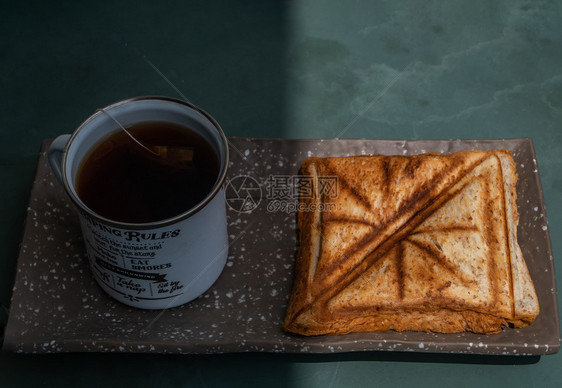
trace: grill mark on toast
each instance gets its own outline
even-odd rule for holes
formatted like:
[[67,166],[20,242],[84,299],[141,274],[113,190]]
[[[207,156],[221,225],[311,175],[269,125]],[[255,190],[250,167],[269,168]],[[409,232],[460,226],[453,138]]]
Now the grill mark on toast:
[[[315,254],[318,256],[314,258],[314,271],[310,275],[310,282],[312,282],[316,274],[323,246],[324,226],[323,217],[324,215],[322,210],[319,206],[315,206],[315,211],[313,214],[313,218],[314,226],[318,231],[319,235],[318,242],[316,248]],[[313,175],[315,179],[312,179],[313,193],[313,200],[317,204],[323,202],[324,198],[324,194],[319,195],[318,189],[318,185],[317,172],[315,165],[312,165],[311,167]]]
[[513,276],[512,260],[512,256],[514,253],[511,249],[511,244],[509,243],[510,237],[508,225],[507,214],[507,207],[505,191],[506,189],[504,177],[504,172],[500,158],[495,153],[494,155],[498,164],[500,172],[500,186],[503,190],[500,190],[501,204],[503,208],[502,217],[504,225],[504,231],[506,238],[504,239],[504,243],[506,247],[507,256],[508,278],[510,287],[511,315],[511,319],[515,319],[515,294]]
[[390,162],[388,157],[384,157],[382,160],[383,182],[382,184],[384,189],[383,197],[385,198],[389,198],[390,182],[390,175],[391,175],[389,162]]
[[399,171],[395,174],[396,176],[393,183],[391,180],[390,184],[392,185],[392,190],[389,192],[394,192],[395,188],[398,187],[401,181],[404,174],[405,168],[406,168],[406,164],[404,164]]
[[343,188],[347,188],[367,209],[372,210],[371,204],[365,196],[360,193],[351,185],[349,183],[346,179],[336,174],[331,167],[324,163],[323,167],[328,173],[327,175],[333,176],[337,176],[338,181],[338,185]]
[[324,223],[322,222],[322,218],[323,212],[320,210],[316,210],[319,214],[319,235],[320,235],[318,244],[318,248],[317,255],[318,253],[318,258],[316,261],[316,265],[314,273],[312,277],[313,279],[316,275],[316,271],[319,264],[319,258],[320,258],[323,247],[324,235]]
[[429,257],[439,264],[439,265],[456,278],[465,286],[472,284],[472,281],[468,279],[465,279],[462,275],[457,272],[455,267],[449,264],[447,258],[441,251],[431,244],[424,244],[407,238],[402,241],[407,242],[414,245],[419,249],[427,253]]
[[[490,285],[491,289],[491,302],[488,304],[491,306],[497,306],[498,300],[497,298],[498,294],[498,286],[494,279],[495,275],[497,271],[494,265],[494,252],[492,231],[489,220],[484,219],[485,226],[485,238],[491,248],[489,251],[490,252],[487,256],[487,261],[489,270],[488,275],[488,281]],[[485,214],[489,214],[493,211],[493,207],[491,206],[490,195],[489,190],[483,190],[482,196],[484,197]]]
[[[308,277],[305,281],[312,285],[315,276],[319,262],[319,258],[321,254],[324,231],[323,213],[319,206],[315,206],[315,211],[309,215],[312,219],[310,228],[318,230],[319,238],[317,239],[316,248],[311,250],[310,255],[316,254],[317,257],[313,258],[311,256],[310,260],[314,260],[313,268],[309,268]],[[311,309],[312,302],[307,302],[299,308],[292,312],[290,318],[288,315],[284,323],[284,326],[288,326],[293,325],[296,319],[303,314]],[[312,199],[316,202],[324,199],[319,197],[318,192],[318,179],[312,179],[313,193]],[[312,161],[307,167],[310,171],[310,175],[316,178],[317,174],[316,164]],[[304,287],[308,292],[306,299],[314,300],[313,289]],[[303,213],[299,211],[299,220]],[[297,271],[297,276],[300,276]]]
[[410,159],[406,165],[405,169],[404,170],[408,175],[412,180],[415,176],[415,172],[418,168],[422,162],[418,159]]

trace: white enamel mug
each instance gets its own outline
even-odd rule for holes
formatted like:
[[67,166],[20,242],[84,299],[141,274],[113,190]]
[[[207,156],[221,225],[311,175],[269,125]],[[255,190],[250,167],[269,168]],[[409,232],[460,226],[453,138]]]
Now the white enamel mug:
[[[49,162],[55,174],[78,209],[79,217],[90,265],[93,275],[102,289],[115,299],[127,305],[145,309],[162,309],[174,307],[188,302],[198,297],[210,288],[222,272],[228,255],[228,243],[224,185],[228,163],[228,149],[226,137],[218,124],[209,114],[187,102],[167,97],[155,96],[133,98],[115,103],[93,114],[71,135],[61,135],[54,140],[48,151]],[[204,199],[187,211],[171,218],[149,223],[126,223],[104,218],[91,210],[80,200],[75,186],[79,168],[84,158],[97,143],[112,133],[121,129],[112,118],[125,127],[132,124],[153,121],[167,121],[187,127],[203,136],[216,152],[220,163],[219,174],[213,187]]]

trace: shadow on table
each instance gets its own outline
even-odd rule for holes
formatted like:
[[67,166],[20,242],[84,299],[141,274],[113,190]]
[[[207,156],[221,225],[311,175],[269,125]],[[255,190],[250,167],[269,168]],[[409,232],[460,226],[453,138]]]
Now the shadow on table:
[[[25,354],[0,353],[0,362],[3,381],[40,385],[47,380],[52,384],[72,384],[84,387],[97,386],[102,383],[111,382],[111,386],[141,384],[145,386],[196,386],[265,386],[288,387],[301,386],[304,380],[315,379],[324,380],[333,375],[341,363],[371,364],[377,370],[388,367],[388,362],[405,363],[399,368],[406,373],[408,369],[408,363],[433,364],[525,365],[538,363],[541,356],[506,356],[380,352],[343,353],[335,354],[287,354],[253,353],[210,355],[113,354],[103,353],[70,353],[37,355]],[[307,374],[303,381],[302,370],[309,371],[311,365],[316,365],[313,373],[316,377]]]
[[[306,362],[310,363],[321,362],[334,362],[375,361],[434,363],[475,364],[500,365],[525,365],[539,363],[541,356],[509,356],[462,354],[420,353],[394,352],[375,352],[371,352],[328,354],[316,354],[274,355],[287,362]],[[246,355],[249,357],[260,357],[256,355]]]

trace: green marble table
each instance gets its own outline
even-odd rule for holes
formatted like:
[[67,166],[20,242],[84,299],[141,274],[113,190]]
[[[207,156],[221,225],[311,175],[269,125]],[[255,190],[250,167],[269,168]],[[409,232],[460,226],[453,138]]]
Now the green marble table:
[[[42,141],[73,130],[96,109],[131,96],[154,94],[185,98],[207,110],[219,121],[228,136],[284,138],[473,139],[532,137],[541,176],[555,265],[561,268],[562,201],[562,5],[555,1],[285,1],[263,0],[259,1],[61,2],[1,2],[0,15],[0,178],[3,183],[0,188],[0,241],[3,247],[0,257],[0,325],[5,324],[30,191]],[[35,355],[1,352],[0,357],[0,386],[72,385],[89,386],[244,386],[315,387],[439,385],[548,387],[562,385],[561,354],[532,357],[477,356],[388,352],[367,352],[317,355],[267,354],[177,355],[88,353]]]

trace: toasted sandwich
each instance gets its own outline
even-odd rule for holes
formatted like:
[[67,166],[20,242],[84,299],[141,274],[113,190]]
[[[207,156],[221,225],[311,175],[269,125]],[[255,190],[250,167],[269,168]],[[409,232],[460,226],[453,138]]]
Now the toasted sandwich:
[[[298,221],[300,239],[293,288],[284,323],[285,331],[306,335],[340,334],[389,330],[402,331],[409,330],[448,333],[468,331],[489,334],[501,332],[503,327],[523,327],[533,322],[539,313],[539,306],[534,286],[517,241],[516,168],[511,153],[504,150],[468,151],[449,154],[426,154],[410,156],[386,156],[380,155],[305,159],[301,170],[303,175],[311,177],[312,186],[306,195],[301,194]],[[328,191],[323,183],[328,176],[336,180],[337,188]]]

